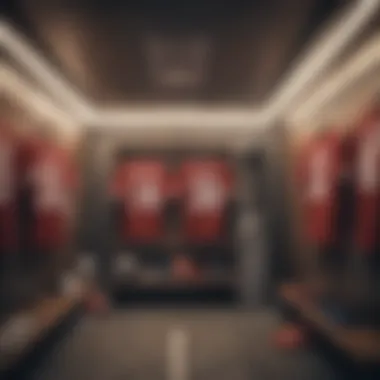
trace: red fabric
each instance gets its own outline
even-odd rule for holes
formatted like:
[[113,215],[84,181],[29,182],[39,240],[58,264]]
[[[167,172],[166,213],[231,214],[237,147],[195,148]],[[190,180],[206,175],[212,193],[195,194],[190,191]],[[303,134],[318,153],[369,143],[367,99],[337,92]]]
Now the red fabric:
[[175,257],[172,264],[173,275],[176,279],[180,280],[189,281],[196,280],[200,279],[200,271],[195,262],[185,256],[180,255]]
[[355,238],[358,248],[364,253],[369,253],[373,247],[376,239],[377,209],[378,195],[366,195],[368,196],[363,196],[358,199],[359,204],[357,209],[356,218],[356,223]]
[[101,313],[109,311],[109,304],[107,299],[104,294],[103,294],[99,292],[92,292],[86,297],[85,302],[85,307],[88,312],[93,313]]
[[281,327],[275,334],[274,339],[274,343],[277,348],[282,349],[290,350],[297,349],[305,345],[306,337],[306,333],[303,327],[291,324],[288,323]]
[[299,158],[300,169],[298,175],[300,195],[302,202],[303,221],[305,228],[306,237],[312,243],[318,245],[330,244],[334,236],[334,224],[336,213],[336,202],[338,178],[340,173],[341,168],[339,139],[333,134],[329,134],[312,141],[304,147]]
[[370,252],[375,243],[376,237],[376,230],[379,195],[380,165],[380,109],[378,109],[367,115],[365,119],[361,122],[355,132],[356,142],[356,161],[354,167],[354,179],[357,197],[355,225],[355,239],[359,249],[364,252]]
[[164,233],[164,209],[168,188],[168,177],[164,164],[156,160],[150,159],[143,160],[135,160],[124,163],[117,170],[111,186],[111,193],[115,196],[123,201],[125,208],[125,219],[122,228],[122,234],[125,239],[143,243],[156,241],[162,237]]
[[182,164],[181,175],[182,191],[184,198],[183,218],[184,222],[184,232],[187,240],[195,243],[200,243],[215,242],[223,237],[226,220],[226,207],[231,197],[233,182],[233,175],[228,165],[222,161],[212,160],[190,160]]
[[69,240],[69,219],[73,208],[74,192],[77,180],[74,166],[65,150],[50,143],[34,141],[30,146],[29,157],[28,177],[33,195],[33,206],[35,214],[35,223],[32,230],[32,239],[38,247],[48,251],[61,247]]

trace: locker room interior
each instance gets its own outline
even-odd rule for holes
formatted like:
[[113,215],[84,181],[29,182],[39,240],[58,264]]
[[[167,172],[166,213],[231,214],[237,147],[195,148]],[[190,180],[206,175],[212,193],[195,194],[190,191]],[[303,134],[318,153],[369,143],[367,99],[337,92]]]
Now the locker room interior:
[[168,1],[123,3],[118,1],[5,0],[0,21],[0,265],[0,379],[111,379],[166,379],[170,380],[231,379],[380,379],[380,76],[380,0],[302,0],[219,2],[185,1],[182,7]]

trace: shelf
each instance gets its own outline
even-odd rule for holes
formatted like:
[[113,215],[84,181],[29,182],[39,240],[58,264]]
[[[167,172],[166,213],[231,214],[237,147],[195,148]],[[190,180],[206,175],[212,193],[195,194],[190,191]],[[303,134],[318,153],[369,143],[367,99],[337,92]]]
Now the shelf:
[[324,314],[307,293],[306,287],[300,283],[290,283],[283,285],[280,289],[280,295],[282,299],[297,310],[301,316],[327,337],[332,343],[347,353],[353,358],[357,360],[369,362],[380,362],[380,330],[365,328],[349,328],[336,323],[332,321]]
[[232,257],[236,256],[236,250],[232,247],[227,246],[226,244],[219,246],[197,246],[183,245],[180,249],[176,249],[162,245],[161,247],[159,244],[151,247],[145,244],[146,245],[130,245],[122,246],[117,249],[113,255],[117,255],[118,252],[129,252],[134,254],[137,256],[144,256],[158,257],[162,256],[169,257],[176,256],[179,252],[184,253],[190,256],[194,256],[195,255],[206,258],[213,257],[217,257],[221,256]]
[[139,289],[146,290],[156,290],[163,291],[195,289],[205,289],[209,290],[229,287],[233,287],[237,284],[235,278],[231,276],[224,276],[219,278],[201,279],[192,281],[180,280],[169,278],[165,279],[145,276],[147,277],[142,277],[133,281],[121,280],[113,282],[117,287],[121,287],[139,290]]
[[59,297],[55,298],[47,298],[39,302],[36,306],[24,311],[15,314],[11,316],[4,322],[0,328],[0,371],[5,371],[11,367],[19,360],[25,356],[40,342],[47,336],[49,332],[60,324],[79,304],[79,299],[75,299],[64,297]]

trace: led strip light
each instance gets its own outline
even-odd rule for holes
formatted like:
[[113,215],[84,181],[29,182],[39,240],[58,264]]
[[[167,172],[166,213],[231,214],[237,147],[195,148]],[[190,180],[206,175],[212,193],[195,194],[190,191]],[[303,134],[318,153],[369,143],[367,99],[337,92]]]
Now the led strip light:
[[16,103],[21,103],[26,109],[28,111],[46,122],[50,122],[59,125],[65,133],[73,134],[77,133],[79,125],[77,121],[67,115],[68,114],[56,106],[54,104],[51,100],[27,84],[14,70],[7,66],[0,64],[0,89],[10,96]]
[[330,65],[376,15],[380,7],[380,0],[358,0],[342,13],[339,18],[305,53],[303,58],[301,58],[285,81],[281,85],[278,90],[274,92],[274,96],[270,98],[267,107],[273,113],[282,114],[294,106],[294,102],[299,99],[300,94],[318,79],[320,79],[322,74],[330,67]]
[[351,59],[349,63],[342,68],[327,81],[297,110],[287,117],[288,124],[298,124],[308,120],[318,115],[318,113],[336,97],[361,78],[367,73],[379,70],[380,64],[380,34],[377,35],[367,44]]

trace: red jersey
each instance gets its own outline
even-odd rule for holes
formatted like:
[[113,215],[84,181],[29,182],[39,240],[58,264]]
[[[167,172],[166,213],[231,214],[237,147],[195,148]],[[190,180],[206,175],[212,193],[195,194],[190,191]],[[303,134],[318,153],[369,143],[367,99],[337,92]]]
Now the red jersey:
[[380,111],[378,108],[377,112],[373,112],[364,119],[355,132],[356,142],[356,158],[354,166],[354,181],[357,197],[355,225],[355,239],[357,244],[363,251],[368,252],[373,246],[375,242],[376,236],[377,212],[378,210],[377,206],[379,198],[380,161]]
[[334,224],[336,213],[336,207],[338,184],[341,166],[340,157],[340,146],[339,139],[334,134],[329,134],[312,141],[304,146],[301,155],[298,157],[299,161],[298,182],[300,186],[299,193],[302,203],[303,222],[306,230],[305,231],[308,240],[314,244],[318,244],[322,245],[331,243],[334,236]]
[[144,160],[135,160],[124,163],[118,168],[112,184],[112,193],[123,202],[125,209],[125,217],[122,229],[122,234],[124,238],[138,243],[154,242],[161,238],[164,233],[164,209],[168,185],[168,181],[166,169],[163,163],[155,160],[146,159]]
[[36,243],[37,247],[48,250],[55,249],[63,246],[69,238],[69,225],[74,205],[74,194],[73,190],[76,183],[75,171],[72,163],[66,151],[52,144],[39,142],[33,144],[31,158],[28,170],[28,177],[32,189],[33,205],[35,217],[35,222],[32,231],[32,240]]
[[233,176],[231,171],[227,164],[221,161],[213,160],[203,160],[190,160],[184,163],[181,168],[180,177],[184,199],[184,206],[183,211],[185,236],[188,241],[200,243],[212,243],[222,238],[225,231],[226,221],[226,207],[231,197],[233,182]]

